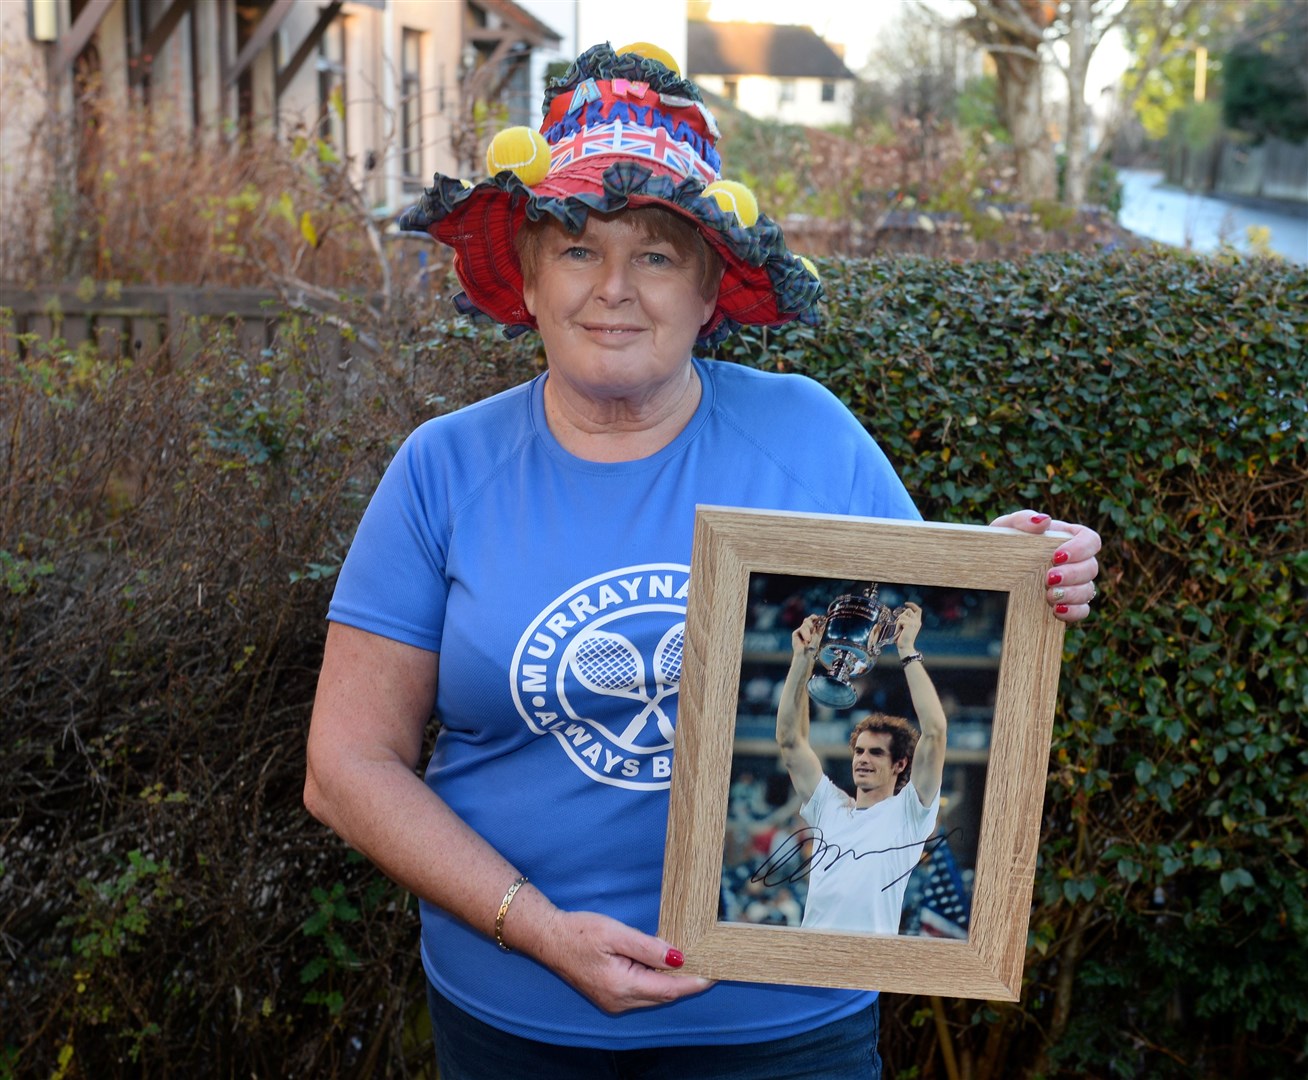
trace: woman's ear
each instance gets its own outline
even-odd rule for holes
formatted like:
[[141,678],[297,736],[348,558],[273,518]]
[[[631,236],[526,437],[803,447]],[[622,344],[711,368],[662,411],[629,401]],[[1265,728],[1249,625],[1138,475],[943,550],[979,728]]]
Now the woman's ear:
[[720,261],[715,275],[716,280],[712,284],[711,290],[704,300],[705,305],[703,315],[700,323],[701,327],[707,325],[711,319],[717,304],[722,278],[722,267]]

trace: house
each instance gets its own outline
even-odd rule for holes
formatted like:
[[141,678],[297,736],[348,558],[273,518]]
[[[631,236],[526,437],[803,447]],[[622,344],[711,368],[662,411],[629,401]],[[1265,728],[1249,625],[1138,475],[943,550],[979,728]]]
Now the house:
[[4,0],[0,17],[0,55],[3,59],[4,126],[0,144],[6,162],[14,162],[54,113],[67,117],[93,98],[97,115],[108,116],[130,106],[144,107],[183,136],[203,140],[236,138],[243,131],[289,136],[312,131],[333,145],[368,204],[383,212],[403,207],[436,171],[472,176],[481,170],[486,129],[538,121],[538,96],[530,82],[530,57],[536,49],[558,46],[558,33],[510,0],[13,0]]
[[753,117],[814,126],[842,125],[850,123],[857,79],[834,49],[807,26],[758,23],[692,21],[688,23],[687,74],[705,90],[719,95]]

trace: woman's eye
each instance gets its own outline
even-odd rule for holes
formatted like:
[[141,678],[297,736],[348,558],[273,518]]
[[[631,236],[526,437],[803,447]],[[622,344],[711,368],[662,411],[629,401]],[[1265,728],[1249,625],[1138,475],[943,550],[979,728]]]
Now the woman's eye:
[[649,264],[655,266],[663,266],[668,265],[671,261],[668,255],[660,252],[650,252],[646,254],[646,259]]

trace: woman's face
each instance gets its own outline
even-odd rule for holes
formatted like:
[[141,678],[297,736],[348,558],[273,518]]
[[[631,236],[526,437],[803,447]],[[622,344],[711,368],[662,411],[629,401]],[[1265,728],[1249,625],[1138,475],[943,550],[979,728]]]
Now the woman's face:
[[533,272],[522,290],[527,308],[536,317],[552,376],[564,379],[572,390],[597,401],[620,400],[638,402],[685,378],[694,342],[716,305],[716,284],[708,298],[702,294],[703,255],[683,255],[668,241],[650,237],[634,213],[622,213],[606,219],[592,214],[579,236],[552,224],[541,234]]

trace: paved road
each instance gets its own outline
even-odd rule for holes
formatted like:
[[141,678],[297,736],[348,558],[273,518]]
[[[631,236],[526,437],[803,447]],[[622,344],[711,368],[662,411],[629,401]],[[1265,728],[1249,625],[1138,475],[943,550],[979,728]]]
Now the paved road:
[[1118,171],[1123,187],[1123,204],[1119,217],[1121,226],[1142,237],[1199,252],[1212,252],[1225,242],[1241,251],[1248,251],[1247,227],[1264,226],[1271,230],[1270,245],[1273,251],[1299,264],[1308,265],[1308,207],[1302,215],[1266,208],[1255,208],[1161,186],[1161,174],[1142,170],[1124,169]]

